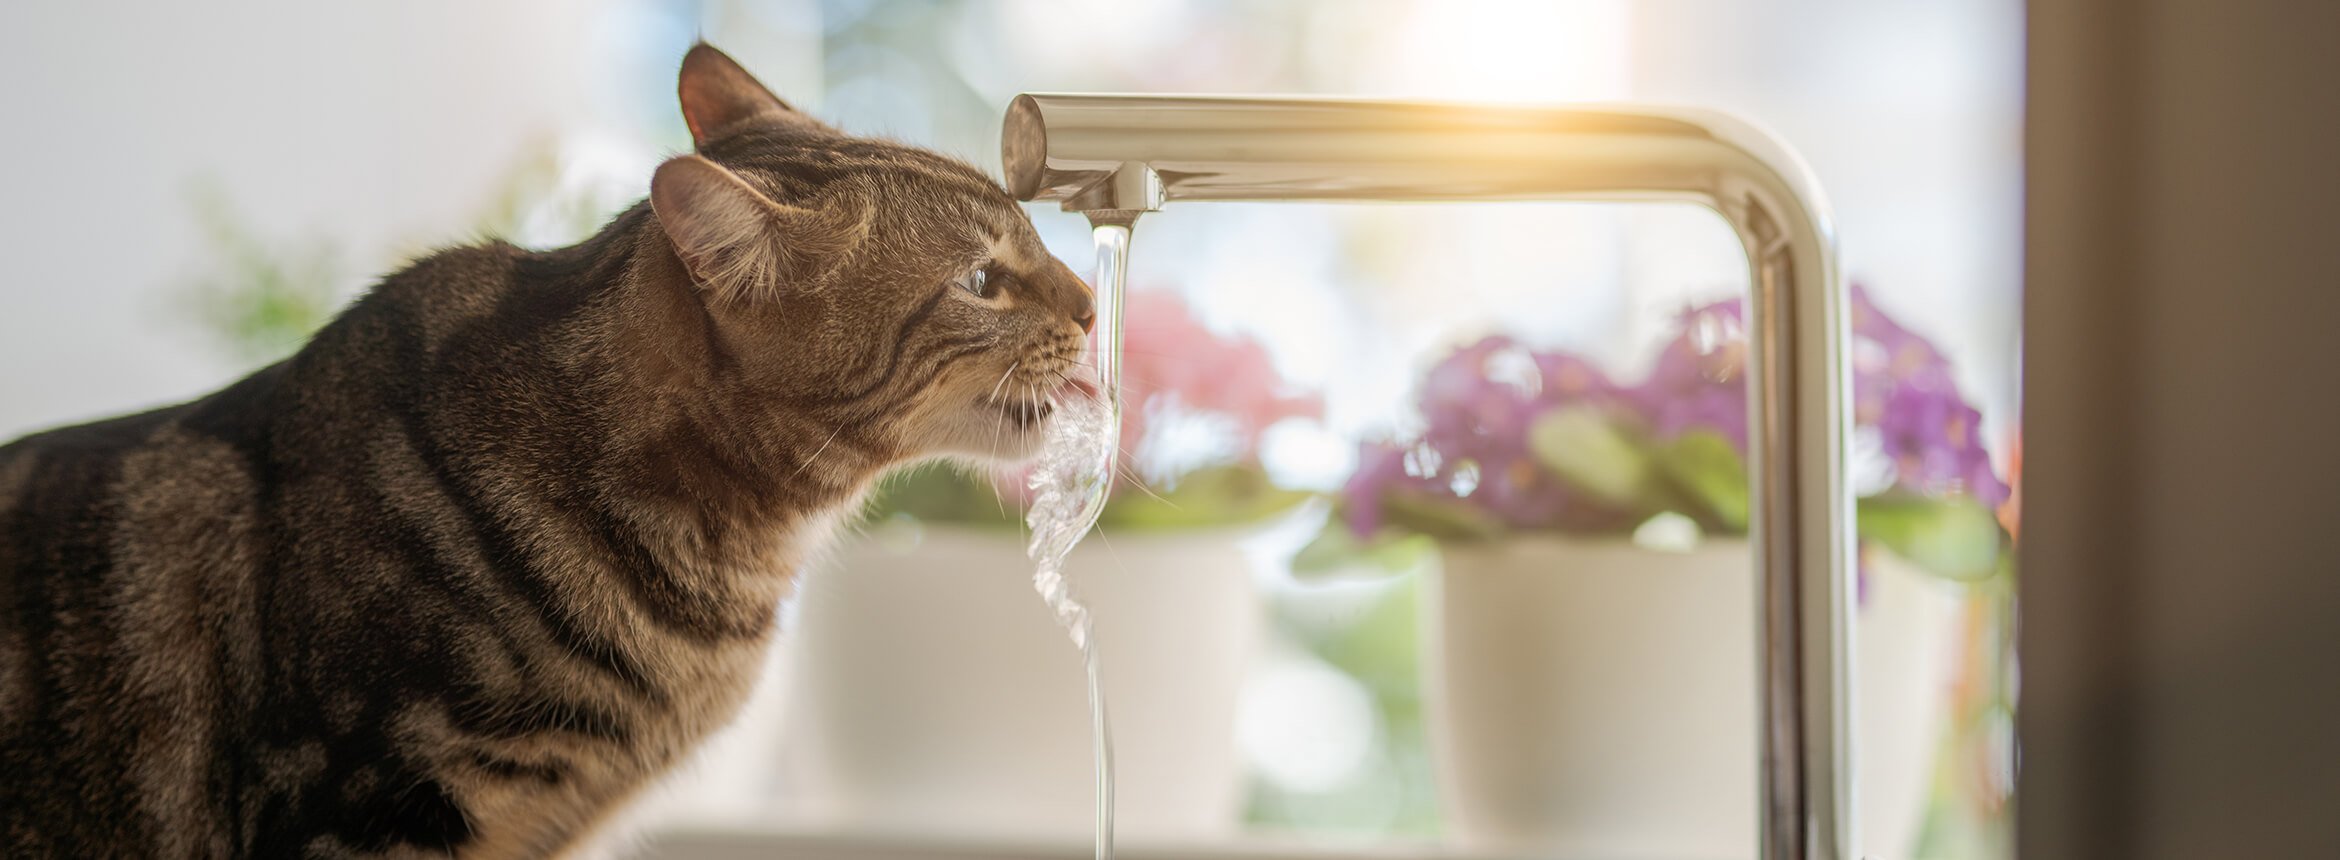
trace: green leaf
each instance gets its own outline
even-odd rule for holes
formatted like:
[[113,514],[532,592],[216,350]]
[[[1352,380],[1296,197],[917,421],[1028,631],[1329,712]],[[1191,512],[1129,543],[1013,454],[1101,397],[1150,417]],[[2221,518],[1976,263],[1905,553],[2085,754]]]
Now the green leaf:
[[1750,497],[1746,464],[1729,439],[1713,431],[1691,430],[1661,444],[1655,460],[1686,503],[1695,507],[1686,513],[1719,531],[1743,533],[1749,524]]
[[1487,540],[1503,536],[1508,530],[1491,513],[1458,499],[1393,492],[1382,498],[1383,530],[1396,529],[1425,535],[1435,539],[1460,541]]
[[1296,554],[1291,563],[1291,571],[1302,580],[1319,580],[1337,578],[1382,578],[1402,575],[1420,569],[1430,555],[1436,552],[1436,541],[1425,535],[1386,528],[1369,538],[1361,539],[1355,536],[1338,517],[1332,517],[1319,535]]
[[1100,516],[1100,524],[1123,531],[1201,528],[1255,522],[1283,513],[1314,496],[1310,493],[1277,487],[1261,469],[1247,465],[1226,465],[1199,470],[1182,476],[1174,489],[1150,491],[1122,483]]
[[1535,418],[1528,431],[1528,446],[1539,462],[1574,487],[1611,506],[1632,510],[1654,508],[1655,476],[1650,459],[1640,442],[1624,431],[1609,411],[1593,406],[1573,406],[1553,410]]
[[[1100,516],[1100,526],[1122,531],[1193,529],[1246,524],[1287,512],[1314,495],[1275,486],[1260,469],[1246,465],[1228,465],[1189,472],[1172,491],[1150,491],[1122,483]],[[956,467],[937,465],[902,473],[885,483],[870,510],[874,519],[900,512],[924,521],[1010,529],[1020,528],[1024,511],[1016,501],[1000,497],[989,480]]]
[[880,488],[870,509],[872,520],[899,513],[927,522],[941,522],[1013,530],[1020,527],[1022,512],[1020,507],[1000,498],[988,481],[955,466],[936,464],[900,473],[892,477]]
[[2001,568],[2004,533],[1989,510],[1969,497],[1927,498],[1904,494],[1886,494],[1858,501],[1857,531],[1864,540],[1872,541],[1933,575],[1964,581],[1979,581],[1993,577]]
[[205,246],[215,259],[178,289],[178,301],[233,357],[261,365],[296,351],[315,331],[329,321],[342,300],[336,285],[342,280],[337,247],[326,238],[280,243],[264,240],[253,231],[219,186],[206,180],[190,188],[189,196],[197,226],[205,233]]

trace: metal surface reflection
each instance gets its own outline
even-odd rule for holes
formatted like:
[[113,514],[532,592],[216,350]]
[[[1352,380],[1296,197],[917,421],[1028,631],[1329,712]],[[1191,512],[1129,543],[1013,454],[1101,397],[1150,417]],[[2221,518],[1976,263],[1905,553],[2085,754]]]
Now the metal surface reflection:
[[1833,231],[1820,189],[1794,152],[1761,130],[1720,114],[1624,107],[1506,107],[1314,98],[1025,94],[1009,107],[1001,141],[1007,186],[1019,199],[1057,201],[1098,221],[1127,224],[1141,213],[1178,201],[1341,201],[1668,200],[1696,202],[1719,213],[1740,236],[1751,264],[1752,422],[1750,442],[1760,600],[1762,858],[1849,858],[1854,850],[1847,601],[1850,592],[1851,496],[1845,463],[1850,409],[1843,290],[1836,270]]

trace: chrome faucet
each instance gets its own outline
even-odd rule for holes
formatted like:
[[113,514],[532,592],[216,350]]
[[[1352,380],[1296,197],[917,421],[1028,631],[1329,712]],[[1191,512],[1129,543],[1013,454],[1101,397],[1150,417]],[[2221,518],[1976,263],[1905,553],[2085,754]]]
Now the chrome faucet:
[[1004,123],[1002,146],[1006,185],[1019,200],[1055,200],[1098,223],[1130,226],[1139,215],[1175,201],[1325,201],[1668,200],[1696,202],[1720,214],[1739,235],[1751,263],[1750,458],[1759,598],[1760,856],[1768,860],[1841,860],[1854,854],[1848,615],[1852,496],[1845,462],[1849,423],[1848,329],[1830,219],[1818,185],[1792,150],[1761,130],[1719,114],[1634,108],[1503,107],[1318,98],[1027,94],[1013,100]]

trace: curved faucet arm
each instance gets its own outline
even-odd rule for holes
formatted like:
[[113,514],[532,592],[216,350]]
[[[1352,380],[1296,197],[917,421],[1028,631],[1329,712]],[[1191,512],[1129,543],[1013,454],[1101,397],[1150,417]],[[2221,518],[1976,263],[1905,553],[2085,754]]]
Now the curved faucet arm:
[[1755,493],[1761,707],[1761,856],[1770,860],[1851,857],[1854,843],[1847,614],[1852,510],[1845,456],[1849,425],[1848,331],[1829,215],[1818,185],[1794,152],[1760,129],[1720,114],[1621,107],[1508,107],[1322,98],[1025,94],[1011,103],[1002,132],[1006,186],[1019,199],[1062,201],[1064,208],[1123,223],[1173,201],[1343,201],[1676,200],[1700,203],[1723,215],[1741,238],[1752,268],[1750,469]]

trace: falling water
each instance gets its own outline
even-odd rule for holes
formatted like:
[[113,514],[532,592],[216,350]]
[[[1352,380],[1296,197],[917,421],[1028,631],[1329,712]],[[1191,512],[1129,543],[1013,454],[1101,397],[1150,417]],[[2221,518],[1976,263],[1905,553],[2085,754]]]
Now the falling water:
[[1090,612],[1072,593],[1063,566],[1068,553],[1096,523],[1110,492],[1118,448],[1120,412],[1118,376],[1121,338],[1121,303],[1130,230],[1128,223],[1097,223],[1094,229],[1098,268],[1095,280],[1097,308],[1095,363],[1099,396],[1059,398],[1055,419],[1047,425],[1045,450],[1029,481],[1034,494],[1026,520],[1032,531],[1027,553],[1035,564],[1034,585],[1084,658],[1092,720],[1096,808],[1095,853],[1098,860],[1111,860],[1113,843],[1113,762],[1110,729],[1101,685],[1100,660]]

